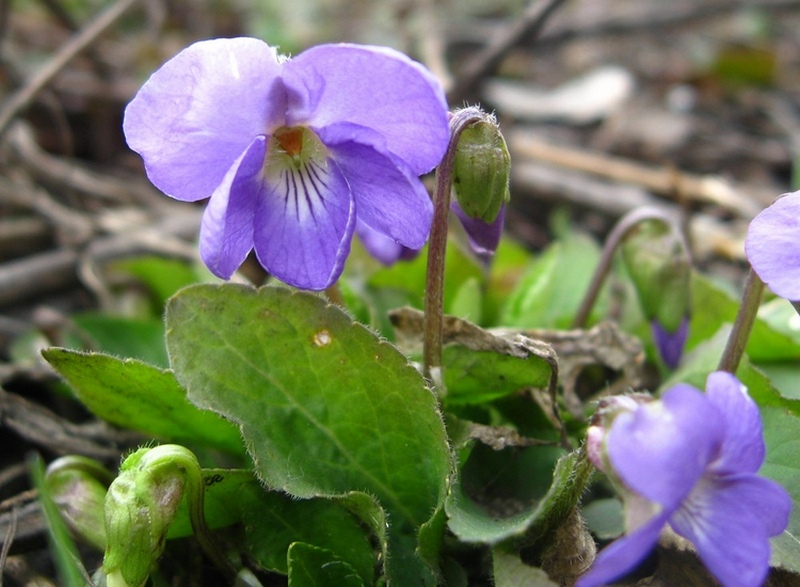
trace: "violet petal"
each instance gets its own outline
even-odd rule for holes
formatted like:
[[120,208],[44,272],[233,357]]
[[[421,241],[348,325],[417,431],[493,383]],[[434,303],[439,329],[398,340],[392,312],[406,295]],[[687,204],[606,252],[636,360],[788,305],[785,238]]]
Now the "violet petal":
[[410,253],[418,253],[418,251],[413,251],[405,247],[393,239],[380,232],[373,229],[362,221],[358,220],[356,225],[355,232],[370,255],[386,266],[390,266],[401,259],[407,258]]
[[325,126],[345,122],[375,130],[385,137],[387,150],[406,162],[415,176],[429,171],[440,162],[449,141],[449,131],[447,107],[442,86],[428,70],[397,51],[383,47],[338,44],[322,45],[306,50],[284,64],[284,81],[290,96],[286,120],[289,125],[308,125],[320,133]]
[[280,67],[275,50],[257,39],[237,38],[202,41],[189,46],[167,62],[149,78],[126,109],[123,127],[128,145],[143,157],[147,174],[153,184],[168,195],[180,200],[195,201],[209,196],[223,179],[230,168],[256,136],[267,133],[271,126],[282,124],[286,103],[280,77]]
[[433,205],[427,192],[418,177],[400,160],[390,154],[381,153],[372,147],[353,141],[340,142],[339,124],[320,131],[320,138],[331,151],[333,156],[346,178],[355,199],[359,218],[371,228],[389,237],[408,248],[419,249],[423,247],[429,235],[433,214]]
[[675,332],[669,332],[655,318],[651,322],[651,332],[658,352],[667,367],[674,370],[678,365],[682,356],[684,348],[688,335],[688,330],[689,322],[688,317],[684,317],[680,325]]
[[266,147],[265,137],[257,137],[228,171],[222,181],[212,195],[204,212],[200,230],[199,247],[201,256],[211,272],[223,279],[229,279],[246,258],[253,246],[254,227],[253,222],[259,191],[256,179],[261,169]]
[[484,258],[493,256],[498,246],[502,236],[506,207],[504,204],[493,222],[488,223],[478,218],[471,217],[464,212],[456,199],[452,199],[450,208],[463,226],[468,238],[470,246],[475,253],[481,257]]
[[769,569],[770,547],[768,537],[782,531],[787,523],[791,502],[785,491],[777,483],[752,475],[720,479],[704,479],[669,521],[674,530],[694,544],[702,561],[712,574],[726,587],[760,587]]
[[583,576],[576,582],[575,587],[600,587],[608,584],[634,569],[637,564],[655,547],[660,533],[668,517],[670,512],[662,512],[635,530],[621,537],[603,549],[598,555],[588,573]]
[[724,372],[714,372],[709,375],[706,386],[706,393],[710,401],[718,410],[726,424],[725,435],[719,456],[711,465],[710,470],[717,474],[727,474],[756,473],[764,462],[765,452],[762,425],[759,411],[757,406],[747,393],[746,388],[731,374]]
[[747,257],[756,273],[777,295],[792,301],[800,300],[800,191],[786,194],[760,213],[751,221],[745,241],[745,249]]
[[702,392],[688,385],[679,384],[666,391],[660,401],[640,406],[636,411],[621,414],[615,418],[607,437],[607,451],[614,471],[627,486],[640,495],[669,509],[675,508],[699,480],[718,449],[724,435],[724,424],[716,416],[716,411]]
[[255,213],[255,250],[260,263],[271,273],[283,282],[303,289],[322,290],[338,279],[349,251],[355,224],[355,206],[347,181],[334,161],[329,160],[324,164],[311,160],[300,169],[288,168],[281,169],[278,176],[271,176],[262,183],[258,206]]

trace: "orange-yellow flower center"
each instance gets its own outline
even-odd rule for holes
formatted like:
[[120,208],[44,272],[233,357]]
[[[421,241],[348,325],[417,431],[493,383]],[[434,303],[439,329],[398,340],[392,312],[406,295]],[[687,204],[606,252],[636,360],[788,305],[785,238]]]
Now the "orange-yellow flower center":
[[323,165],[329,156],[327,150],[318,137],[311,129],[303,126],[284,127],[275,130],[270,137],[263,172],[267,174],[281,174],[285,169],[302,170],[311,160]]
[[296,128],[284,128],[279,130],[273,135],[280,148],[288,155],[293,158],[301,154],[303,143],[303,129],[295,127]]

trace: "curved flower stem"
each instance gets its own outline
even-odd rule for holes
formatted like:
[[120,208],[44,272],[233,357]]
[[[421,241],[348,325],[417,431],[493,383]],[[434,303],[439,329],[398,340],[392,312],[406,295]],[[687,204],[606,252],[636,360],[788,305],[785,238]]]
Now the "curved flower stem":
[[631,211],[624,215],[616,224],[606,239],[601,255],[600,261],[596,269],[586,293],[572,322],[571,328],[584,328],[604,282],[611,267],[614,255],[618,246],[628,234],[632,230],[640,223],[650,220],[659,220],[671,225],[675,225],[675,220],[657,208],[646,206]]
[[161,466],[184,476],[186,485],[186,492],[190,521],[196,537],[201,547],[215,565],[224,572],[232,584],[236,574],[236,570],[228,557],[214,538],[206,522],[204,515],[204,507],[205,485],[201,468],[194,454],[186,448],[179,445],[161,445],[151,450],[146,457],[149,466],[156,468]]
[[765,284],[751,267],[746,280],[742,296],[742,302],[740,306],[732,329],[718,367],[719,370],[735,374],[740,362],[756,318]]
[[62,472],[78,471],[86,474],[98,481],[107,488],[114,481],[114,474],[96,460],[79,455],[69,455],[60,457],[49,464],[46,469],[46,477],[50,478]]
[[443,381],[441,375],[443,336],[443,303],[445,262],[448,230],[448,219],[456,148],[461,134],[465,128],[481,120],[483,116],[478,108],[465,108],[453,114],[450,123],[450,141],[443,159],[436,171],[436,182],[434,198],[434,216],[429,241],[424,308],[423,347],[423,374],[438,389],[443,390]]

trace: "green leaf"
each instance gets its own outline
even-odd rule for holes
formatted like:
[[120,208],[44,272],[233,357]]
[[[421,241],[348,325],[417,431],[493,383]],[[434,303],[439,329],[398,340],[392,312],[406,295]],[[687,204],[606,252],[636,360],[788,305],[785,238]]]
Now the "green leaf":
[[55,347],[41,351],[43,356],[72,388],[77,396],[95,415],[112,424],[178,443],[197,442],[215,447],[233,454],[243,454],[243,444],[237,428],[214,413],[199,409],[187,400],[185,391],[176,380],[173,373],[132,359],[122,359],[98,353],[86,353]]
[[[137,359],[161,367],[168,367],[168,360],[164,343],[164,326],[160,319],[142,319],[113,316],[95,313],[75,315],[72,319],[85,336],[66,341],[64,346],[77,349],[100,351],[108,354]],[[85,345],[88,341],[90,348]]]
[[[418,308],[422,307],[426,285],[427,265],[427,247],[416,258],[408,262],[399,262],[391,267],[381,269],[369,277],[368,284],[375,288],[381,289],[385,288],[401,290],[408,293],[409,299],[408,303]],[[485,281],[483,271],[474,258],[463,251],[460,245],[455,239],[451,238],[448,242],[445,266],[445,282],[447,286],[444,293],[444,312],[452,313],[451,309],[461,287],[468,279],[474,279],[481,283]]]
[[332,551],[301,542],[291,544],[288,553],[289,579],[288,583],[289,587],[329,587],[334,585],[345,587],[363,587],[364,583],[354,569]]
[[[681,367],[662,383],[659,389],[661,393],[676,384],[683,383],[690,384],[701,390],[705,388],[705,384],[709,374],[716,370],[731,329],[730,325],[725,325],[712,337],[695,348],[686,358]],[[748,389],[749,394],[759,406],[775,406],[784,408],[800,416],[800,400],[784,398],[772,384],[768,377],[751,363],[747,356],[743,356],[735,375]]]
[[[512,460],[517,461],[515,469],[501,462],[498,467],[510,482],[502,484],[503,499],[515,503],[523,499],[530,504],[517,513],[510,515],[499,515],[474,499],[465,490],[466,479],[462,468],[461,477],[452,489],[445,503],[450,529],[461,541],[494,545],[511,538],[525,538],[527,543],[533,543],[557,529],[567,518],[577,504],[592,468],[577,451],[558,458],[551,480],[547,474],[549,458],[543,460],[538,456],[526,459],[511,453]],[[553,453],[553,448],[532,447],[522,451],[528,455],[539,453]],[[519,493],[526,491],[531,492],[535,481],[546,488],[537,495]],[[514,470],[522,470],[530,479],[514,479]],[[493,474],[486,467],[482,467],[484,476]],[[519,487],[513,488],[515,482]]]
[[[700,273],[694,272],[691,280],[693,308],[686,348],[690,349],[713,336],[723,324],[734,322],[741,301]],[[759,317],[755,322],[746,349],[747,354],[754,363],[800,359],[800,344],[790,336],[779,331]]]
[[188,390],[189,398],[198,405],[215,411],[240,424],[258,474],[269,487],[279,488],[297,497],[336,496],[360,490],[376,495],[391,521],[389,576],[400,585],[434,580],[418,557],[395,538],[402,534],[414,537],[444,497],[450,466],[450,454],[445,429],[434,397],[419,374],[398,351],[320,297],[306,293],[292,293],[287,288],[266,287],[259,290],[235,284],[191,286],[178,293],[167,306],[167,343],[177,378]]
[[492,553],[494,587],[557,587],[558,584],[550,580],[546,572],[539,568],[526,565],[518,555],[508,553],[499,548],[493,548]]
[[[548,389],[557,369],[557,357],[550,346],[517,333],[496,334],[483,329],[468,321],[452,316],[445,316],[443,328],[443,362],[445,383],[447,394],[442,400],[448,405],[487,403],[525,388]],[[424,314],[411,308],[400,308],[389,313],[401,347],[411,356],[421,356]]]
[[[252,558],[265,569],[292,575],[287,562],[287,552],[294,543],[300,542],[326,549],[345,562],[365,584],[373,584],[377,562],[371,536],[361,518],[353,513],[348,506],[352,501],[352,495],[341,498],[317,498],[298,500],[280,492],[259,490],[257,501],[242,508],[249,553]],[[372,509],[379,508],[373,501]],[[364,493],[362,498],[369,498]],[[381,511],[379,518],[384,518]]]
[[137,278],[147,286],[153,295],[156,308],[161,311],[169,298],[181,288],[199,281],[198,271],[191,264],[180,260],[150,255],[121,260],[114,263],[113,268],[127,273]]
[[778,482],[789,492],[793,503],[788,527],[782,534],[772,539],[771,544],[772,548],[771,565],[800,573],[800,459],[800,418],[780,408],[774,407],[761,408],[766,448],[765,462],[760,471],[761,474]]
[[522,246],[504,235],[501,240],[493,258],[491,262],[491,270],[488,277],[488,282],[484,297],[484,307],[482,313],[483,320],[481,324],[485,326],[494,326],[501,325],[500,318],[503,308],[509,295],[529,264],[531,256],[530,252]]
[[[564,328],[569,327],[587,289],[600,257],[599,247],[590,237],[573,231],[565,237],[549,246],[539,257],[534,260],[509,296],[500,322],[507,327],[536,328]],[[602,303],[597,303],[595,309],[595,314],[600,316]]]

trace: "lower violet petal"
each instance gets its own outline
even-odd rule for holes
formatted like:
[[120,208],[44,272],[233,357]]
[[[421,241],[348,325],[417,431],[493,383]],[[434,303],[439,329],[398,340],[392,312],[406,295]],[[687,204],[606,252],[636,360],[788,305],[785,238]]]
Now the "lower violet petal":
[[787,524],[791,503],[788,495],[777,483],[752,475],[745,475],[740,477],[725,479],[704,479],[669,520],[674,530],[694,544],[703,563],[724,587],[760,587],[769,571],[770,546],[769,536],[780,533]]
[[618,539],[601,551],[588,573],[578,580],[574,587],[599,587],[615,580],[634,569],[638,563],[642,561],[657,543],[661,530],[664,526],[669,515],[669,512],[662,512],[632,532]]
[[733,473],[731,474],[754,473],[758,471],[764,461],[765,449],[761,419],[759,409],[737,378],[727,372],[714,372],[709,375],[706,386],[706,393],[712,404],[716,406],[726,424],[725,437],[718,457],[711,466],[711,470],[717,474]]
[[319,161],[311,160],[299,168],[287,167],[269,175],[263,182],[256,212],[254,241],[256,253],[261,264],[276,277],[287,284],[304,289],[322,290],[334,283],[341,273],[349,250],[355,224],[355,206],[348,183],[334,161]]
[[201,256],[212,273],[227,280],[243,262],[253,247],[254,219],[259,189],[258,177],[264,157],[266,145],[264,137],[258,137],[236,161],[225,175],[222,182],[214,191],[204,212],[201,226],[199,247]]
[[352,141],[336,144],[331,144],[329,129],[322,129],[319,136],[329,148],[351,187],[358,211],[358,217],[372,228],[410,249],[419,249],[423,247],[429,235],[433,214],[433,207],[429,196],[420,180],[396,157],[381,153],[374,148]]

